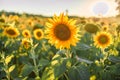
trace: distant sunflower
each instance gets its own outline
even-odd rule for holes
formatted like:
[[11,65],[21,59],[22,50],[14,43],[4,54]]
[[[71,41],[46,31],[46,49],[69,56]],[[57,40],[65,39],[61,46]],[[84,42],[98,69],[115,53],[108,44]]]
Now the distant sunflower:
[[20,24],[19,26],[19,30],[23,30],[26,29],[26,25],[24,24]]
[[20,33],[19,32],[17,28],[13,27],[9,27],[5,28],[3,33],[5,33],[3,34],[9,37],[14,38],[18,36],[19,36]]
[[31,34],[29,30],[25,29],[24,31],[23,29],[22,35],[26,38],[31,38]]
[[109,33],[105,32],[98,32],[94,37],[94,45],[96,45],[96,47],[103,49],[108,47],[108,45],[109,47],[112,42],[112,37]]
[[53,45],[56,45],[54,46],[58,49],[63,49],[65,48],[70,49],[70,45],[75,46],[76,46],[76,44],[79,40],[78,36],[81,36],[77,33],[79,32],[79,28],[78,28],[75,26],[76,20],[70,19],[69,21],[67,16],[64,16],[64,14],[61,14],[59,17],[55,15],[54,15],[53,19],[47,19],[50,21],[46,23],[47,28],[46,31],[47,35],[47,39],[49,39],[49,43]]
[[39,40],[43,38],[43,31],[40,29],[35,29],[33,32],[35,39]]
[[109,27],[107,26],[103,26],[102,29],[104,31],[108,31],[109,29]]
[[30,47],[30,40],[26,38],[23,38],[21,43],[25,49],[29,49]]

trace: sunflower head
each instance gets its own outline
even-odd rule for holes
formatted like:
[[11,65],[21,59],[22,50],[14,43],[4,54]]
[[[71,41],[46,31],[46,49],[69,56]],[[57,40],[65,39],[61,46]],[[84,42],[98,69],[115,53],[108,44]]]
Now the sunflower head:
[[64,16],[64,14],[60,14],[60,16],[58,16],[54,15],[53,19],[47,19],[50,21],[46,23],[47,29],[46,27],[47,39],[49,39],[49,43],[53,45],[56,45],[54,46],[58,49],[65,49],[63,48],[69,49],[70,47],[70,45],[75,46],[76,46],[76,44],[79,40],[79,38],[77,38],[81,35],[78,34],[79,30],[80,29],[75,26],[76,20],[71,19],[69,20],[67,16]]
[[4,23],[6,21],[2,18],[0,18],[0,23]]
[[18,21],[19,19],[20,18],[16,15],[9,15],[9,17],[8,17],[10,21]]
[[109,47],[111,43],[112,45],[112,37],[109,33],[105,32],[98,32],[94,37],[94,45],[99,48],[103,49],[108,47],[108,45]]
[[81,20],[80,23],[84,25],[85,24],[88,22],[85,20]]
[[89,23],[85,25],[84,28],[87,32],[92,33],[97,33],[95,32],[99,31],[99,29],[97,25],[90,23]]
[[29,30],[25,29],[24,31],[23,29],[22,35],[26,38],[31,38],[31,34]]
[[28,19],[27,23],[29,24],[27,25],[33,26],[34,25],[34,21],[32,19]]
[[25,49],[29,49],[31,45],[31,43],[29,39],[25,38],[23,38],[21,43],[22,45]]
[[5,28],[3,33],[5,33],[3,34],[11,38],[15,38],[15,37],[19,36],[20,33],[19,32],[17,28],[13,27],[9,27]]
[[40,29],[35,29],[33,32],[35,39],[39,40],[43,38],[43,31]]
[[23,30],[26,29],[26,25],[24,24],[20,24],[19,26],[19,30]]
[[100,22],[100,25],[104,26],[105,24],[105,22]]
[[103,26],[102,29],[102,31],[108,31],[109,29],[109,27],[107,26]]

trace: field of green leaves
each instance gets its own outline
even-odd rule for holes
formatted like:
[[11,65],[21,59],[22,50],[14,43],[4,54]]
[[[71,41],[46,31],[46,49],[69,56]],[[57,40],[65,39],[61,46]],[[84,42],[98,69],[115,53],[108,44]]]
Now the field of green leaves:
[[88,18],[70,17],[62,13],[59,15],[54,15],[54,13],[52,17],[44,17],[32,16],[34,15],[29,16],[25,14],[17,15],[11,15],[1,14],[0,17],[0,80],[120,80],[120,25],[116,22],[110,22],[109,20],[105,21],[103,19],[97,18],[92,18],[86,19]]

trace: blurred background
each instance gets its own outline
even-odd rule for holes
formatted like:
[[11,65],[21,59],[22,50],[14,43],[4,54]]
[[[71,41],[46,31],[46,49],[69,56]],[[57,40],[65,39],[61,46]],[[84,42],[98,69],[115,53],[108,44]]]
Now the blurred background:
[[85,17],[89,17],[93,16],[98,17],[98,16],[107,17],[119,15],[120,9],[120,0],[10,0],[4,1],[6,0],[0,0],[0,10],[1,12],[5,11],[9,12],[24,13],[34,14],[48,16],[52,16],[54,14],[58,14],[58,15],[62,12],[63,12],[69,15],[74,16]]

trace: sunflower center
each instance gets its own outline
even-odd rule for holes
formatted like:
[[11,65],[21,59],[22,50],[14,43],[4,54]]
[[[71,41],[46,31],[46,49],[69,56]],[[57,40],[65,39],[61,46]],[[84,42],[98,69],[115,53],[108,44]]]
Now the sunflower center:
[[104,29],[105,30],[107,30],[106,26]]
[[29,35],[26,31],[25,34],[27,37]]
[[107,31],[107,27],[104,27],[103,30],[106,31]]
[[99,37],[99,42],[102,44],[106,44],[108,41],[108,37],[104,35],[103,35]]
[[16,33],[14,30],[10,29],[6,31],[8,32],[7,33],[10,35],[15,35]]
[[26,41],[22,44],[26,45],[30,44]]
[[41,35],[41,32],[37,32],[37,36],[40,37],[41,37],[42,33]]
[[59,39],[63,41],[65,41],[69,39],[71,35],[70,29],[69,29],[67,25],[63,24],[59,24],[55,27],[54,32],[55,36]]

